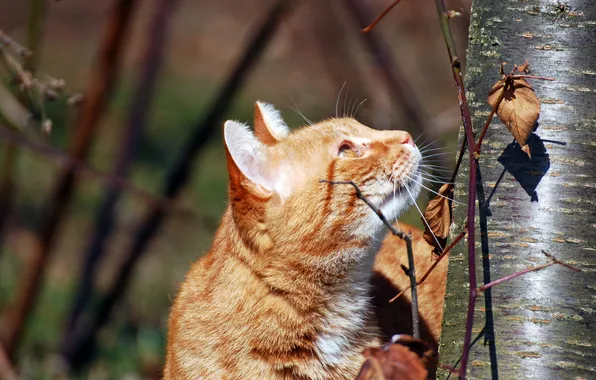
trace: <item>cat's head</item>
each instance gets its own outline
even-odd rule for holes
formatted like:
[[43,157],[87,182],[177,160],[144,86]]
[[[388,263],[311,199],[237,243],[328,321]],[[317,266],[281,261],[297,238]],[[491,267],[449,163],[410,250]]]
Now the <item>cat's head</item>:
[[362,244],[371,237],[378,238],[385,228],[379,218],[362,200],[358,199],[352,186],[323,183],[321,179],[332,181],[353,181],[373,204],[377,205],[389,220],[394,220],[413,203],[419,192],[421,154],[408,133],[403,131],[381,131],[372,129],[351,118],[333,118],[290,132],[277,110],[265,103],[257,102],[255,110],[254,134],[246,125],[233,121],[227,121],[224,126],[224,137],[230,181],[230,199],[233,218],[244,240],[257,251],[284,249],[315,252],[319,255],[331,254],[341,248],[341,244]]

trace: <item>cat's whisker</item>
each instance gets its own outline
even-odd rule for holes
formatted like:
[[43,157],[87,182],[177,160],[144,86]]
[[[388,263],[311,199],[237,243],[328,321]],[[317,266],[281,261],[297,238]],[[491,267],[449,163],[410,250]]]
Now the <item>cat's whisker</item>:
[[404,187],[410,196],[413,201],[415,207],[418,211],[424,223],[428,229],[431,233],[434,239],[437,243],[437,246],[441,249],[441,253],[443,251],[442,246],[438,240],[438,239],[430,227],[427,221],[418,205],[417,206],[416,200],[413,196],[409,188],[405,183]]
[[419,166],[420,172],[421,172],[428,176],[435,178],[442,178],[442,176],[440,175],[435,174],[435,173],[440,172],[451,172],[445,169],[435,170],[431,168],[428,168],[424,166]]
[[433,143],[437,141],[437,140],[427,143],[426,143],[429,137],[430,136],[426,136],[424,140],[421,143],[417,144],[419,146],[419,150],[422,150],[427,148],[433,144]]
[[339,92],[338,96],[336,100],[336,104],[335,108],[336,114],[335,112],[336,117],[339,117],[339,113],[338,109],[339,101],[341,97],[342,92],[347,82],[346,80],[342,85]]
[[346,116],[346,104],[348,97],[349,92],[346,88],[346,93],[345,93],[343,105],[343,110],[341,114],[343,118],[344,117]]
[[446,176],[440,176],[434,175],[425,171],[421,170],[420,169],[420,173],[423,178],[431,179],[439,181],[442,181],[442,183],[447,183],[443,181],[447,180],[446,179]]
[[351,117],[350,111],[352,104],[353,98],[351,98],[348,100],[347,107],[344,111],[344,117]]
[[354,108],[355,108],[358,101],[359,100],[358,97],[355,97],[353,103],[351,105],[349,115],[352,118],[354,118]]
[[354,112],[354,117],[355,117],[359,109],[362,105],[367,99],[366,98],[360,102],[356,108]]
[[427,144],[427,141],[430,136],[427,136],[423,142],[419,144],[419,150],[422,150],[427,149],[427,148],[432,146],[440,140],[438,139],[437,139],[430,141]]
[[448,148],[444,147],[440,147],[430,148],[430,147],[427,149],[419,149],[420,152],[423,156],[426,152],[427,153],[435,151],[444,151]]
[[448,152],[434,153],[430,155],[425,156],[424,155],[422,159],[424,160],[429,158],[431,157],[447,155],[449,154],[450,155],[455,153],[456,152],[449,151]]
[[443,168],[442,166],[436,165],[430,165],[422,164],[418,166],[423,169],[428,169],[434,172],[442,172],[447,174],[451,173],[451,171]]
[[292,107],[291,108],[300,116],[310,125],[314,125],[314,123],[301,112],[298,107],[294,99],[292,97],[292,101],[294,106]]
[[458,204],[465,205],[464,203],[457,201],[451,198],[446,197],[443,195],[425,186],[424,185],[413,178],[407,175],[405,176],[411,180],[411,181],[416,183],[427,190],[441,197],[450,201]]
[[418,140],[419,139],[427,132],[428,128],[425,129],[415,138],[414,142],[415,144]]
[[448,184],[452,184],[451,182],[447,182],[439,180],[433,179],[428,178],[422,175],[421,176],[424,181],[433,182],[431,183]]

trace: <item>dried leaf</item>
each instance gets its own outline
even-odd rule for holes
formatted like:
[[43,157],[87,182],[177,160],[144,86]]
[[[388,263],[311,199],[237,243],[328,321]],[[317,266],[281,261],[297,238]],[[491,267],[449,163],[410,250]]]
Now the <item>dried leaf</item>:
[[527,144],[523,146],[522,145],[521,150],[527,154],[530,159],[531,159],[531,155],[530,148],[528,144]]
[[517,66],[517,71],[523,73],[529,73],[529,64],[527,60],[526,59],[525,63],[519,66]]
[[540,102],[530,84],[523,78],[508,79],[508,86],[503,86],[503,80],[498,81],[492,88],[489,94],[488,102],[493,108],[496,104],[502,92],[503,98],[498,107],[497,112],[501,120],[521,146],[525,145],[528,138],[532,132],[534,125],[538,118],[540,109]]
[[366,349],[363,354],[367,359],[355,380],[423,380],[427,378],[427,372],[419,356],[406,347],[400,344],[393,344],[383,347],[371,347]]
[[[425,225],[427,225],[423,237],[429,244],[435,247],[435,252],[441,252],[445,246],[446,241],[449,234],[452,217],[452,203],[449,199],[453,199],[454,187],[452,184],[445,184],[438,190],[439,195],[435,196],[428,204],[424,213]],[[433,232],[437,239],[433,236]]]

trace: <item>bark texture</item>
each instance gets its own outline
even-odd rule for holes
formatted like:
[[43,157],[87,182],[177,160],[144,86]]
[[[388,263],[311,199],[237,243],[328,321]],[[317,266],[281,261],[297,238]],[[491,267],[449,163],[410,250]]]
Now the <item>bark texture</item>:
[[[529,79],[542,103],[537,128],[528,140],[532,155],[530,160],[495,116],[485,139],[480,160],[479,214],[477,218],[477,266],[479,285],[548,261],[540,251],[544,250],[582,270],[580,274],[558,265],[508,281],[478,296],[473,334],[476,340],[470,352],[468,378],[516,378],[571,379],[596,377],[596,16],[596,1],[579,0],[566,3],[508,0],[497,2],[490,0],[473,0],[466,77],[467,90],[476,133],[482,127],[490,110],[487,101],[489,89],[499,78],[498,69],[501,62],[521,64],[527,59],[535,75],[555,77],[556,83]],[[465,244],[460,244],[451,254],[439,362],[455,367],[462,350],[468,294]],[[456,199],[465,203],[465,183],[469,174],[464,164],[457,179]],[[454,217],[455,225],[451,230],[455,236],[464,228],[466,207],[457,206]],[[485,201],[505,168],[505,173],[488,205]],[[447,378],[448,372],[439,370],[439,378]]]

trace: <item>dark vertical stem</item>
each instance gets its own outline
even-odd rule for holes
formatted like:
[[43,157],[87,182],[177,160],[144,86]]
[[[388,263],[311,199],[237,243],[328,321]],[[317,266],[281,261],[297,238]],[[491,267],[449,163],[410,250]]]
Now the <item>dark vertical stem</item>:
[[[217,126],[238,90],[274,35],[283,19],[288,13],[295,1],[287,0],[278,0],[272,7],[228,79],[226,83],[210,108],[208,114],[197,123],[192,134],[178,159],[168,173],[163,191],[164,196],[171,199],[178,194],[187,181],[194,163],[194,159],[199,151],[209,140],[216,130]],[[166,215],[164,208],[153,208],[149,213],[138,229],[130,249],[125,256],[125,260],[107,294],[99,303],[97,311],[89,325],[76,329],[71,340],[67,342],[63,352],[64,358],[71,367],[77,369],[84,365],[90,359],[95,347],[95,338],[99,329],[103,327],[110,315],[112,310],[124,293],[128,285],[135,265],[160,227]]]
[[408,274],[410,278],[411,297],[412,307],[412,317],[413,333],[413,337],[420,340],[420,331],[419,312],[417,292],[417,284],[415,268],[414,261],[414,253],[413,255],[411,236],[405,234],[404,239],[406,243],[408,259]]
[[[100,118],[106,107],[109,93],[115,83],[118,71],[121,53],[124,47],[124,42],[136,0],[117,0],[101,44],[97,65],[93,71],[82,108],[78,116],[74,130],[75,135],[70,150],[71,156],[78,160],[83,160],[87,155]],[[31,311],[37,296],[46,264],[49,259],[60,223],[73,194],[76,179],[74,166],[69,166],[62,174],[49,202],[47,212],[42,224],[38,239],[31,256],[32,258],[18,288],[20,292],[12,309],[9,314],[9,323],[8,336],[5,341],[8,354],[12,357],[20,340],[25,323]]]
[[472,330],[474,315],[474,307],[477,293],[476,286],[475,245],[475,213],[476,191],[476,161],[474,156],[475,146],[475,139],[462,76],[461,69],[461,64],[456,49],[454,40],[450,30],[448,14],[443,0],[435,0],[437,10],[443,35],[445,40],[452,69],[453,76],[457,91],[462,120],[465,131],[469,153],[469,169],[467,225],[468,233],[468,253],[469,283],[470,287],[469,294],[469,301],[466,322],[466,329],[464,339],[464,344],[459,374],[461,378],[465,378],[470,347]]
[[[176,0],[160,0],[155,7],[153,18],[148,27],[142,61],[143,66],[137,80],[137,86],[130,109],[128,117],[127,128],[122,139],[122,144],[118,150],[120,154],[117,158],[113,172],[113,176],[119,178],[127,178],[139,145],[139,139],[146,124],[146,116],[151,103],[158,72],[162,62],[163,53],[170,17],[176,5]],[[115,208],[122,191],[122,187],[111,184],[108,188],[105,196],[98,210],[98,214],[95,223],[95,231],[91,237],[83,263],[79,282],[65,330],[63,344],[68,341],[81,314],[89,301],[99,265],[103,256],[108,237],[113,229],[115,214]]]

